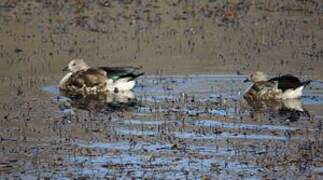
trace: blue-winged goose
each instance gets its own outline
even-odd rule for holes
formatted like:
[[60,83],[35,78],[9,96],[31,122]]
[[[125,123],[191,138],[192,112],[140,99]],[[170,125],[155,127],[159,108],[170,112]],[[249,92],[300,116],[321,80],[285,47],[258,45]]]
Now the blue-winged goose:
[[65,71],[69,71],[62,79],[59,83],[59,88],[65,91],[69,91],[73,93],[88,94],[94,94],[108,92],[112,92],[116,93],[120,91],[128,91],[134,88],[135,84],[136,84],[135,79],[140,76],[145,74],[137,71],[141,68],[135,67],[104,67],[92,68],[85,63],[83,59],[75,59],[70,61],[67,67],[64,68]]
[[250,77],[244,82],[250,81],[254,83],[254,84],[249,87],[244,95],[245,98],[253,100],[260,100],[283,99],[289,99],[298,98],[302,96],[302,92],[305,86],[306,86],[312,81],[307,81],[301,82],[297,77],[288,74],[277,77],[272,78],[268,80],[266,75],[262,72],[255,72],[250,75]]

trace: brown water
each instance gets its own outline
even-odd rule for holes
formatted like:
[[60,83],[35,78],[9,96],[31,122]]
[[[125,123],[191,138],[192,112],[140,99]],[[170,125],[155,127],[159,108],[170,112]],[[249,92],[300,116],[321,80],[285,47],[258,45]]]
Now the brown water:
[[[323,66],[323,5],[321,1],[241,1],[237,0],[221,1],[79,1],[71,2],[33,1],[0,1],[0,81],[0,176],[4,178],[89,178],[93,177],[146,178],[242,178],[258,179],[265,178],[308,178],[319,179],[323,173],[322,164],[323,75],[321,70]],[[64,74],[59,70],[75,57],[83,58],[91,65],[143,65],[146,75],[140,78],[131,98],[124,96],[103,97],[99,99],[71,99],[58,94],[57,83]],[[294,102],[281,102],[252,108],[241,96],[248,84],[241,83],[245,75],[255,70],[261,70],[273,75],[286,72],[295,74],[304,79],[314,79],[313,83],[306,89],[301,100]],[[288,108],[290,104],[302,105],[303,111]]]

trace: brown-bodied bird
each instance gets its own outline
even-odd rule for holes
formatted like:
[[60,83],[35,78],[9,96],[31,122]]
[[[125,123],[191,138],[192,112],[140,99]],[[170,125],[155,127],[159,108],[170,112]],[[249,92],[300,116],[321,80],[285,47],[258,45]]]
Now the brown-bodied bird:
[[244,95],[245,99],[260,100],[283,99],[292,99],[301,97],[304,87],[308,85],[312,81],[307,81],[301,82],[298,78],[294,76],[289,74],[276,77],[272,78],[268,80],[267,75],[262,72],[257,71],[259,72],[252,73],[248,79],[244,81],[246,82],[250,81],[254,83],[249,87]]
[[70,61],[68,65],[62,70],[69,71],[62,79],[59,83],[59,87],[61,90],[78,93],[85,94],[94,94],[108,92],[112,92],[116,93],[120,91],[128,91],[134,88],[135,84],[136,84],[135,79],[145,73],[137,71],[141,68],[139,67],[130,67],[132,66],[124,67],[104,67],[92,68],[85,63],[83,59],[75,59]]

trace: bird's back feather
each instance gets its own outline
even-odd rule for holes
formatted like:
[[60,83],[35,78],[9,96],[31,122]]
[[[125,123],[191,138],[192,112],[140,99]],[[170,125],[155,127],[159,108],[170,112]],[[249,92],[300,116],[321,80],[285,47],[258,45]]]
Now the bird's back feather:
[[124,78],[129,78],[129,81],[133,80],[140,76],[144,74],[143,72],[138,72],[139,69],[141,69],[141,67],[135,67],[129,66],[127,67],[99,67],[99,69],[104,71],[107,73],[107,77],[115,81]]
[[68,83],[76,87],[78,87],[80,88],[84,86],[88,87],[92,87],[97,86],[101,84],[105,84],[106,80],[106,76],[105,73],[99,70],[93,69],[87,69],[89,70],[79,71],[77,72],[72,74],[67,83]]
[[303,85],[303,83],[296,77],[292,75],[286,74],[288,75],[284,75],[279,77],[275,77],[269,80],[269,81],[274,82],[278,82],[278,88],[282,90],[283,91],[285,91],[289,89],[295,89]]

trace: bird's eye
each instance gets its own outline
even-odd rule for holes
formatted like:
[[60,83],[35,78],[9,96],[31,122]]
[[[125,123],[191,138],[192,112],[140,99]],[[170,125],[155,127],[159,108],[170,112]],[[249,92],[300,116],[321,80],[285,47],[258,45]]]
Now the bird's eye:
[[72,66],[75,66],[77,64],[73,63]]

